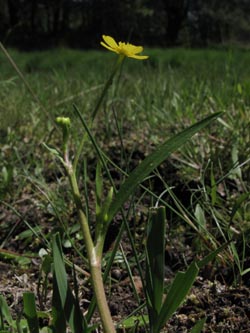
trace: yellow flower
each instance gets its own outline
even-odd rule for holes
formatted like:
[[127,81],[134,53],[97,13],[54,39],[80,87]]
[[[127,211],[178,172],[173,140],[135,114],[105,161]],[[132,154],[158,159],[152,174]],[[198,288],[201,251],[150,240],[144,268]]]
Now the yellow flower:
[[148,58],[148,56],[136,55],[144,50],[142,46],[136,46],[132,44],[128,43],[120,42],[117,44],[117,43],[113,38],[109,36],[103,35],[102,37],[104,41],[105,42],[101,41],[101,45],[110,50],[111,51],[124,56],[140,60],[143,60]]

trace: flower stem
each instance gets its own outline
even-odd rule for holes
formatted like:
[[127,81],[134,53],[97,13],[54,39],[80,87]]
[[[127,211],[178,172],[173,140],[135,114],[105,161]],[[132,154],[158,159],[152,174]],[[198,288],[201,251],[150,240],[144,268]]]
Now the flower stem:
[[[93,111],[91,117],[91,125],[89,126],[92,126],[102,102],[106,94],[108,89],[112,83],[113,81],[113,79],[117,71],[121,65],[126,56],[122,55],[119,55],[119,56],[113,70],[110,75],[110,76],[106,82],[101,94]],[[73,168],[75,171],[82,151],[83,146],[86,140],[86,133],[82,138],[78,148],[76,154],[73,164]]]
[[92,122],[93,122],[95,118],[100,106],[107,91],[109,87],[112,83],[113,81],[113,79],[118,69],[122,63],[125,57],[124,55],[119,55],[119,56],[113,70],[104,87],[101,95],[97,102],[97,103],[94,110],[92,114]]
[[96,298],[97,305],[102,323],[104,333],[115,333],[116,331],[112,319],[105,294],[104,285],[102,277],[101,264],[102,253],[95,248],[91,235],[88,222],[81,203],[80,194],[75,174],[71,164],[67,164],[67,169],[68,175],[70,182],[75,204],[78,212],[79,220],[87,252],[87,256],[89,261],[89,265],[92,285]]
[[[85,132],[79,145],[72,165],[65,153],[64,159],[65,165],[68,175],[72,191],[75,204],[78,212],[79,220],[86,248],[90,271],[93,290],[95,294],[97,305],[102,323],[104,333],[115,333],[116,331],[112,319],[106,297],[102,275],[101,265],[103,244],[105,235],[97,240],[96,247],[94,244],[90,231],[88,221],[82,206],[79,188],[77,183],[76,174],[76,170],[77,166],[83,146],[86,140],[87,135]],[[104,97],[106,94],[108,89],[112,83],[114,76],[125,58],[124,54],[119,56],[113,70],[104,87],[91,116],[91,122],[90,126],[92,126]]]
[[92,263],[90,267],[90,269],[92,280],[92,285],[95,295],[98,308],[101,319],[104,332],[105,333],[114,333],[116,332],[112,319],[107,301],[104,288],[102,276],[101,265],[99,260],[96,264]]

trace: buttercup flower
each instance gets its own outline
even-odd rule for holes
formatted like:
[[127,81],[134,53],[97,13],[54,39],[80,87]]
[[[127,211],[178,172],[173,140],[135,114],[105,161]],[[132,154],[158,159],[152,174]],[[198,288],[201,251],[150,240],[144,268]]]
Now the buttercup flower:
[[144,50],[142,46],[136,46],[132,44],[128,43],[121,42],[117,43],[113,38],[109,36],[103,35],[102,37],[104,41],[105,42],[101,41],[101,45],[111,51],[124,56],[140,60],[143,60],[148,58],[148,56],[137,55],[140,53]]

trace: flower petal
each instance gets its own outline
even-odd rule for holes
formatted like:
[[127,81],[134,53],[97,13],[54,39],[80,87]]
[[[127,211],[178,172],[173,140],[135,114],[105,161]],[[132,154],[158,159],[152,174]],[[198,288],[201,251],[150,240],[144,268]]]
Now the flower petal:
[[128,44],[127,46],[127,50],[128,49],[130,53],[134,54],[141,53],[143,51],[143,47],[141,46],[137,46],[130,44]]
[[118,50],[115,49],[109,46],[103,42],[101,40],[100,44],[109,50],[116,53],[119,53]]
[[112,48],[116,49],[117,47],[118,49],[118,45],[114,39],[115,38],[110,37],[112,36],[103,35],[102,37],[106,44]]
[[136,55],[130,54],[132,55],[128,55],[128,57],[140,60],[148,59],[150,57],[148,56],[144,56]]
[[102,34],[103,41],[100,42],[101,45],[109,50],[118,54],[122,56],[123,57],[128,57],[140,60],[143,60],[148,58],[148,56],[139,55],[137,55],[143,51],[143,47],[141,46],[136,46],[132,44],[119,41],[119,43],[116,42],[111,36],[103,35]]

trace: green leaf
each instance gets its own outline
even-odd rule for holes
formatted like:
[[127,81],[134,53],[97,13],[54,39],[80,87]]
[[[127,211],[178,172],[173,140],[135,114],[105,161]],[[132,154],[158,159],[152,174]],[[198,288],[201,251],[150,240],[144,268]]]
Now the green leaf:
[[124,182],[119,191],[116,195],[112,204],[111,205],[109,213],[109,222],[110,222],[139,184],[157,167],[172,153],[178,149],[189,140],[192,136],[205,127],[222,114],[223,113],[219,112],[211,115],[179,133],[159,146],[156,150],[143,160],[138,167],[135,168],[125,182]]
[[146,288],[147,302],[149,311],[150,321],[152,327],[158,320],[158,316],[161,310],[164,288],[164,276],[165,254],[165,242],[166,220],[166,216],[165,207],[157,207],[150,210],[151,215],[148,234],[146,247],[147,253],[146,278]]
[[96,169],[96,227],[95,231],[96,239],[100,238],[104,240],[105,234],[106,234],[108,225],[107,224],[108,217],[108,213],[113,197],[113,191],[114,191],[113,187],[111,187],[105,199],[102,197],[104,196],[103,191],[103,181],[101,171],[101,167],[100,163],[98,163]]
[[100,215],[102,201],[103,189],[103,182],[101,170],[101,165],[98,161],[96,168],[96,178],[95,176],[96,189],[95,194],[96,192],[96,215]]
[[41,269],[43,269],[41,270],[45,273],[46,277],[51,271],[51,267],[53,262],[53,259],[51,255],[46,254],[43,258],[42,265]]
[[144,325],[149,323],[149,319],[147,315],[135,315],[133,316],[132,316],[123,320],[118,326],[118,331],[124,332],[128,331],[130,332],[135,328],[146,326]]
[[38,318],[37,314],[35,301],[35,297],[34,293],[30,292],[26,292],[23,294],[24,312],[24,316],[26,317],[28,324],[30,332],[31,333],[39,333],[39,325]]
[[203,318],[199,320],[192,329],[190,333],[200,333],[202,330],[206,321],[206,318]]
[[157,326],[154,332],[159,332],[160,330],[170,318],[178,308],[184,301],[198,274],[199,269],[195,261],[189,267],[185,273],[181,272],[178,272],[171,286],[167,296],[163,304],[160,314],[158,318]]
[[64,161],[59,152],[54,148],[50,147],[47,145],[45,144],[47,143],[43,143],[44,147],[53,155],[59,159],[64,166]]
[[[1,294],[0,296],[0,318],[2,318],[7,321],[7,322],[10,326],[14,326],[14,322],[15,323],[13,319],[9,308],[7,303],[5,299]],[[0,322],[0,329],[4,329],[5,328],[1,326],[1,320]]]
[[108,192],[107,196],[104,201],[101,210],[101,214],[104,226],[103,226],[105,230],[106,226],[108,219],[108,213],[110,206],[112,202],[114,190],[113,187],[111,187]]
[[14,333],[25,333],[30,332],[27,320],[23,318],[18,318],[16,321],[16,325],[17,331]]
[[54,148],[50,147],[45,143],[43,143],[44,147],[53,155],[57,157],[61,156],[60,155],[60,153]]
[[194,214],[198,223],[198,224],[200,227],[200,231],[204,231],[206,227],[206,220],[204,212],[202,208],[199,203],[198,203],[195,208],[195,210]]
[[[72,332],[75,333],[82,332],[86,332],[87,328],[87,325],[81,312],[80,307],[73,295],[68,283],[67,276],[63,259],[62,252],[61,244],[58,232],[57,234],[53,235],[52,245],[53,247],[54,271],[53,300],[54,310],[54,323],[57,328],[61,327],[61,329],[55,331],[59,333],[65,332],[65,325],[63,322],[64,318],[68,322]],[[59,312],[62,310],[62,313]],[[59,321],[62,320],[62,322]]]
[[200,269],[206,265],[211,261],[222,251],[230,244],[230,241],[229,241],[218,248],[206,256],[206,257],[199,261],[197,263],[198,268]]
[[53,274],[53,287],[52,306],[52,317],[53,329],[54,333],[61,332],[61,333],[65,333],[66,331],[66,318],[62,304],[60,295],[58,285],[55,274]]
[[250,272],[250,268],[248,268],[244,270],[240,273],[241,275],[242,276]]
[[216,203],[217,199],[217,188],[215,179],[213,169],[213,163],[211,166],[210,178],[211,186],[211,199],[212,205],[213,207]]
[[3,184],[6,189],[10,184],[13,178],[14,172],[14,167],[10,165],[5,165],[7,166],[3,166],[2,171]]
[[247,193],[244,193],[238,197],[238,198],[234,204],[234,205],[231,212],[230,217],[230,219],[231,223],[233,219],[238,210],[241,206],[242,203],[250,196],[250,192],[245,192]]
[[48,327],[43,327],[40,331],[39,333],[53,333],[53,331]]
[[[221,252],[230,242],[228,242],[217,249],[211,253],[202,260],[197,262],[193,262],[185,273],[181,272],[178,272],[172,284],[168,294],[165,300],[160,313],[158,320],[157,325],[153,332],[159,332],[160,330],[170,318],[173,314],[184,301],[198,274],[200,268],[204,267],[207,263],[215,258],[217,254]],[[204,324],[205,320],[204,318],[201,322],[197,323],[191,332],[192,333],[196,333],[200,332]]]
[[231,172],[231,174],[237,175],[236,176],[240,179],[242,179],[242,174],[241,169],[239,165],[239,152],[237,143],[236,143],[234,144],[233,145],[231,154],[232,156],[232,160],[234,164],[235,167],[234,168]]

